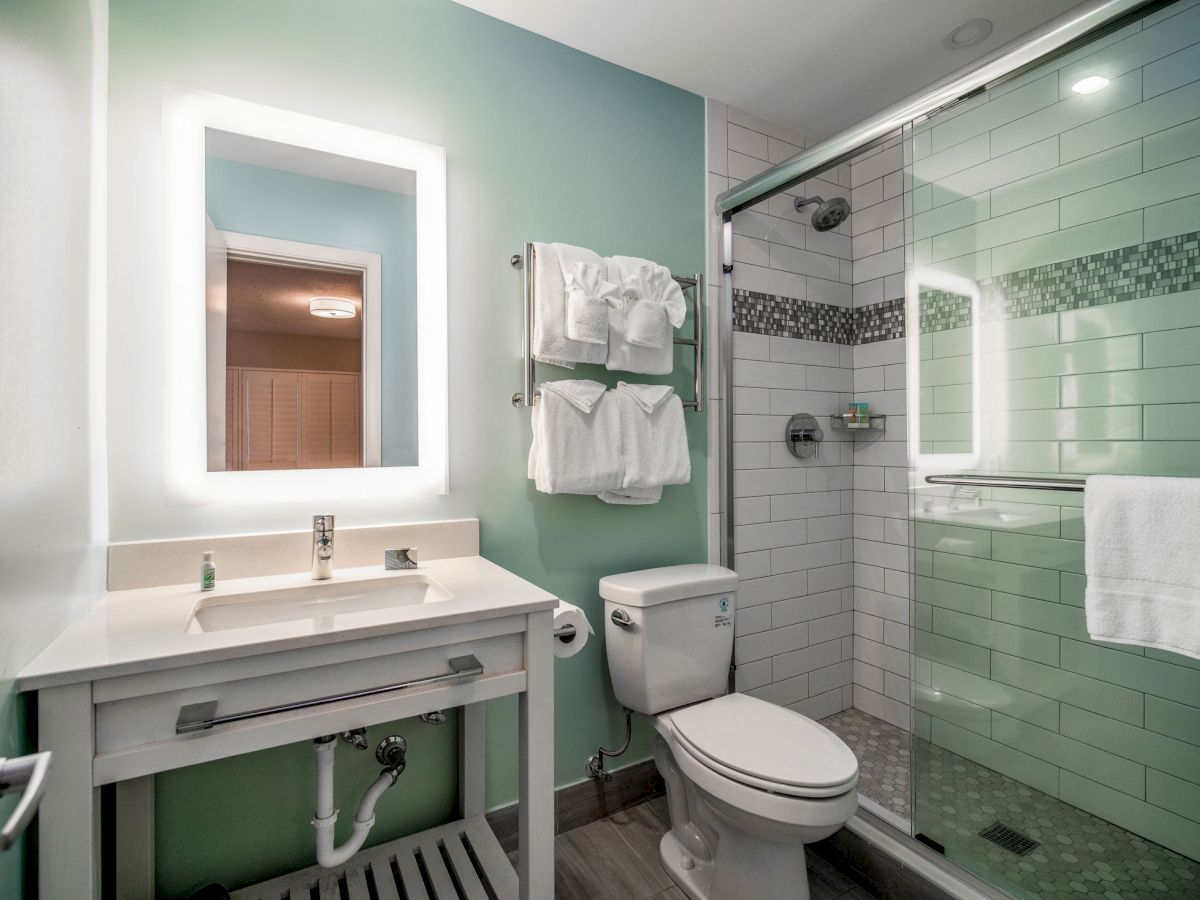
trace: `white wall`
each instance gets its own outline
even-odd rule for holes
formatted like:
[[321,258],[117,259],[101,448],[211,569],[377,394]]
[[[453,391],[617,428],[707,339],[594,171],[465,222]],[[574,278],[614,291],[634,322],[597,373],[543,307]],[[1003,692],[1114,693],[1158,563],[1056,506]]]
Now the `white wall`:
[[[95,100],[104,96],[106,4],[74,0],[6,0],[0,7],[0,272],[0,361],[0,513],[3,517],[0,546],[0,757],[26,751],[21,701],[12,692],[12,678],[72,618],[93,602],[103,589],[106,516],[103,477],[103,428],[88,406],[91,395],[102,395],[103,359],[90,309],[94,266],[102,265],[103,245],[93,238],[103,194],[91,182],[92,135],[103,133],[103,106],[94,120]],[[20,849],[0,856],[0,897],[21,896]],[[12,800],[0,804],[0,817],[7,816]]]

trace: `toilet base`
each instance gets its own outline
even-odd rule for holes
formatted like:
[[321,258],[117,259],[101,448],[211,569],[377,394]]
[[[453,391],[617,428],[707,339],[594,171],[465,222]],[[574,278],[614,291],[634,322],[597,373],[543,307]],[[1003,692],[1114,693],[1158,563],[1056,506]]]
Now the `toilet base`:
[[669,875],[691,900],[707,900],[712,877],[713,862],[699,860],[689,857],[692,862],[692,868],[684,868],[683,863],[685,854],[673,832],[668,831],[660,842],[660,858]]

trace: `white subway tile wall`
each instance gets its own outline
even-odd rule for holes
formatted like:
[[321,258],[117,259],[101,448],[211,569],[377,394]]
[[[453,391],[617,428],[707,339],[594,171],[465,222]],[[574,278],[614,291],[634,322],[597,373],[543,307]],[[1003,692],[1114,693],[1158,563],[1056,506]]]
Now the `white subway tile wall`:
[[[734,422],[733,426],[735,566],[741,578],[735,642],[736,681],[738,689],[818,718],[841,711],[852,703],[853,638],[852,583],[852,447],[828,427],[828,414],[842,409],[852,393],[852,349],[846,344],[736,331],[734,335]],[[736,289],[845,309],[852,305],[852,250],[849,224],[827,233],[816,232],[810,224],[811,210],[796,212],[792,198],[809,193],[829,197],[850,195],[849,166],[843,168],[738,214],[734,220],[734,282]],[[785,129],[710,100],[708,106],[710,197],[803,149],[803,138]],[[826,432],[819,459],[797,460],[784,444],[784,427],[790,415],[807,411],[818,417]],[[718,265],[719,220],[714,215],[710,236],[709,276],[714,292],[724,276]],[[714,492],[719,454],[711,453]]]
[[875,334],[895,335],[897,330],[875,330],[886,309],[899,317],[899,335],[903,334],[905,204],[905,149],[901,134],[851,161],[851,182],[860,200],[850,218],[856,250],[853,266],[854,304],[859,311],[853,355],[854,401],[869,403],[871,411],[887,415],[886,428],[880,439],[859,439],[854,455],[853,529],[854,541],[854,635],[853,706],[905,730],[911,729],[909,626],[910,541],[906,415],[905,341],[902,336],[876,340]]

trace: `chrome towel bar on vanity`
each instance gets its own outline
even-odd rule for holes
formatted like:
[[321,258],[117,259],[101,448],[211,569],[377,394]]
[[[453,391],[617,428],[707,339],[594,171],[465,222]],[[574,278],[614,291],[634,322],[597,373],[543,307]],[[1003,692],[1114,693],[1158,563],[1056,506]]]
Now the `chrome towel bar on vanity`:
[[[511,255],[510,263],[514,269],[522,270],[523,320],[522,346],[523,350],[523,383],[522,390],[511,395],[514,408],[531,407],[540,396],[540,391],[536,390],[532,344],[534,307],[533,301],[534,279],[534,246],[530,241],[524,244],[524,253]],[[694,400],[682,399],[684,409],[703,412],[704,367],[704,303],[705,279],[701,273],[691,276],[673,276],[674,280],[684,289],[692,288],[694,305],[694,335],[690,338],[673,338],[673,344],[692,347],[694,356]]]
[[930,475],[925,477],[926,484],[985,487],[997,487],[1013,489],[1028,489],[1073,492],[1083,492],[1085,488],[1085,479],[1045,478],[1025,478],[1017,476],[1006,476],[955,474],[947,475]]
[[217,701],[207,701],[185,705],[181,708],[175,727],[175,734],[187,734],[209,730],[215,726],[233,723],[286,712],[291,712],[334,703],[365,698],[410,688],[444,684],[475,677],[484,674],[484,666],[473,654],[448,659],[450,672],[397,683],[224,715],[217,715]]

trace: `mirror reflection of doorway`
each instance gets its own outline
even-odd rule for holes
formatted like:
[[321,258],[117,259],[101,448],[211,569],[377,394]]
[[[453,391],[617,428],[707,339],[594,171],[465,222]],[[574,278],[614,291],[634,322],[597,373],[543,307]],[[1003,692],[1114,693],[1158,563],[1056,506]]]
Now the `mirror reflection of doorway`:
[[363,466],[362,388],[363,374],[363,274],[230,255],[227,265],[225,435],[225,470],[346,468]]

